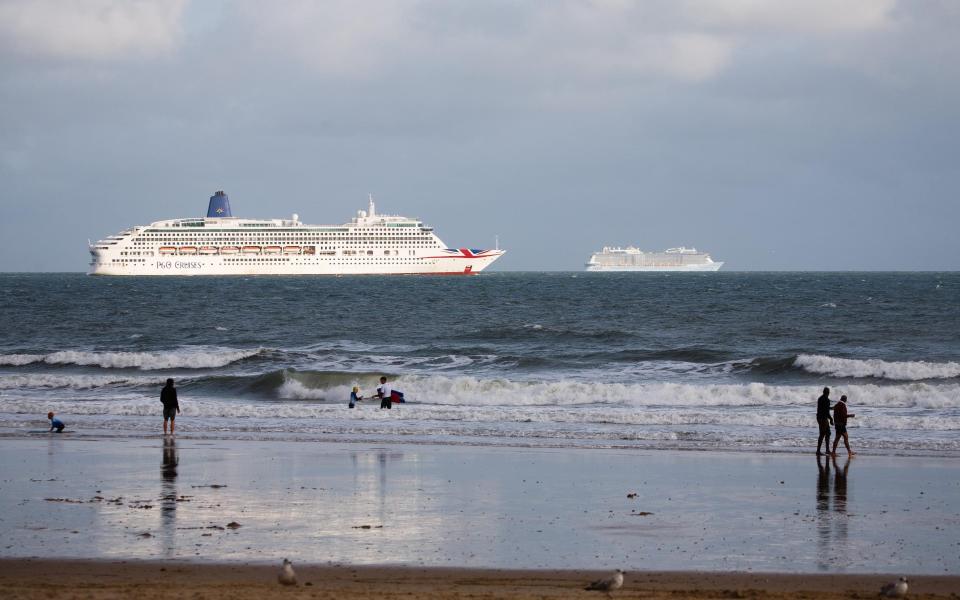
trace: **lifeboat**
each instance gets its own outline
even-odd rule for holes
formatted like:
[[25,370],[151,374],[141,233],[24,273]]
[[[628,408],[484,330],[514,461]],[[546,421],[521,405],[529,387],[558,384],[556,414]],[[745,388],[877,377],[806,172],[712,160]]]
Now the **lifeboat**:
[[258,254],[262,251],[260,246],[244,246],[241,250],[241,254]]
[[195,255],[198,251],[197,247],[193,246],[185,246],[179,248],[179,253],[182,255]]
[[283,253],[286,254],[299,254],[301,249],[299,246],[285,246],[283,249]]
[[280,246],[266,246],[262,249],[264,254],[279,254],[282,250]]
[[225,246],[220,248],[220,254],[238,254],[241,250],[235,246]]
[[218,250],[216,247],[209,246],[199,247],[199,254],[210,255],[217,254]]
[[176,253],[178,248],[174,247],[165,246],[159,248],[159,254],[164,255],[171,255]]
[[308,246],[303,248],[303,254],[306,254],[311,255],[315,254],[315,246]]

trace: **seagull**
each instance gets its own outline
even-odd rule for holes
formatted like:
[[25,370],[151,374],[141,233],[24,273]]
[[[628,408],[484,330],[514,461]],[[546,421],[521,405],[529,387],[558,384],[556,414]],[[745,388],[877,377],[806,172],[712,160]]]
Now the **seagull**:
[[589,584],[583,589],[593,591],[602,591],[607,592],[608,597],[612,591],[622,588],[623,582],[623,577],[625,572],[621,569],[617,569],[610,577],[594,581]]
[[278,582],[283,585],[297,585],[296,576],[292,567],[292,562],[285,558],[283,561],[283,565],[278,577]]
[[906,596],[908,589],[908,579],[905,577],[900,577],[897,581],[886,584],[880,589],[880,596],[891,598],[902,598]]

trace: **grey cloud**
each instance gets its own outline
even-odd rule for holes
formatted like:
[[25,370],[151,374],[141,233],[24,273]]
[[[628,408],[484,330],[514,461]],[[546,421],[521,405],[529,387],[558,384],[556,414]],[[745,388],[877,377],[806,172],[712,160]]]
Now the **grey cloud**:
[[20,53],[0,56],[0,233],[13,245],[28,244],[30,231],[49,231],[50,246],[26,256],[0,258],[0,270],[85,268],[85,242],[135,223],[202,213],[208,193],[225,187],[241,215],[274,216],[298,212],[310,222],[343,221],[373,192],[384,210],[420,216],[453,245],[489,246],[497,233],[510,253],[496,266],[517,269],[578,269],[591,251],[607,244],[634,244],[650,249],[686,244],[705,248],[733,268],[957,268],[960,245],[949,226],[957,220],[958,75],[946,66],[958,58],[957,11],[943,3],[854,3],[841,15],[828,3],[722,2],[612,2],[452,3],[431,2],[338,3],[194,3],[180,12],[169,49],[110,61],[91,53],[68,60]]

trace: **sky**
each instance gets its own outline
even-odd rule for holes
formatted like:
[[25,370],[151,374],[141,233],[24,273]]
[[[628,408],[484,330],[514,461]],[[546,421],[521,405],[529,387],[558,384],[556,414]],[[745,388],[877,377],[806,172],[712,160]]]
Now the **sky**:
[[506,253],[495,270],[577,270],[604,245],[633,245],[649,251],[684,245],[706,250],[732,270],[960,270],[960,2],[915,0],[528,0],[316,0],[0,0],[0,237],[0,271],[84,271],[89,261],[87,242],[154,220],[204,215],[209,195],[226,189],[236,216],[281,218],[297,212],[306,224],[347,222],[373,193],[379,212],[422,218],[451,247],[491,248],[497,235]]

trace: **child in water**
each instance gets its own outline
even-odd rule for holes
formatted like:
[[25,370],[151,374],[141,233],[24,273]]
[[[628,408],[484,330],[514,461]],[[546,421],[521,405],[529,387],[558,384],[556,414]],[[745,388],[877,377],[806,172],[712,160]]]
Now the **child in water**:
[[51,421],[51,426],[49,431],[52,432],[56,429],[57,433],[61,433],[65,427],[65,423],[64,423],[58,418],[56,418],[54,412],[48,412],[47,418]]
[[356,402],[360,401],[364,398],[358,394],[359,390],[359,386],[354,386],[351,391],[349,403],[348,407],[352,409],[355,407]]

